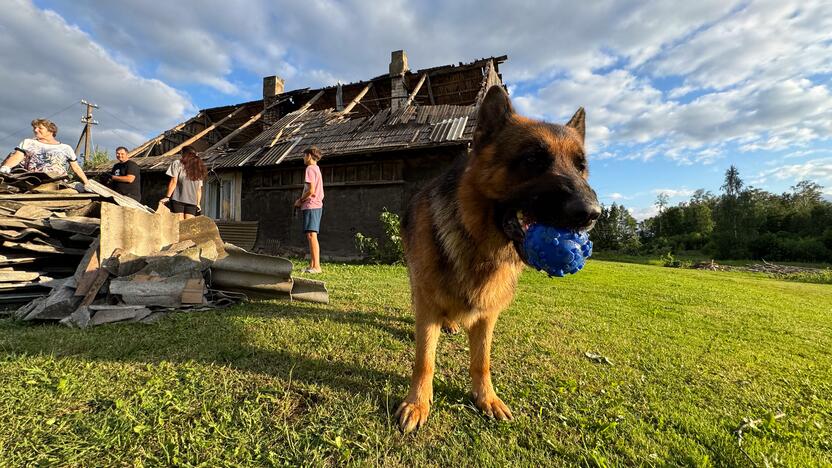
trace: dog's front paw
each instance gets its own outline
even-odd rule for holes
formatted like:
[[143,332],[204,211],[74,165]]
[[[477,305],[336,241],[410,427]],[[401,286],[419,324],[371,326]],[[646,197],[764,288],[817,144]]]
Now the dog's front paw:
[[403,433],[408,433],[413,431],[424,425],[428,417],[430,410],[430,405],[427,403],[411,402],[405,401],[400,405],[395,414],[398,419],[398,424]]
[[482,397],[475,396],[475,405],[488,416],[500,420],[509,420],[513,419],[513,415],[507,405],[498,397],[492,393],[490,395],[486,395]]
[[454,335],[460,333],[460,327],[458,323],[454,321],[447,320],[443,320],[443,323],[441,328],[443,332],[449,334]]

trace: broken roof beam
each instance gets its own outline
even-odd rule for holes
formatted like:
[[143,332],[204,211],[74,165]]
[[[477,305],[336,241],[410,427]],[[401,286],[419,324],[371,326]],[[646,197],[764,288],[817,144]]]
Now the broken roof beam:
[[167,151],[161,155],[163,157],[170,156],[177,153],[186,146],[196,141],[208,133],[221,124],[233,117],[246,108],[241,105],[235,110],[216,123],[212,124],[193,136],[175,147]]
[[[217,142],[204,151],[203,153],[207,153],[218,148],[224,144],[228,143],[233,138],[245,129],[260,119],[265,113],[267,111],[273,107],[285,101],[285,99],[281,100],[277,100],[263,110],[253,116],[247,121]],[[313,99],[320,97],[321,92],[315,97]]]
[[[283,130],[289,125],[293,123],[299,117],[304,113],[324,94],[324,90],[321,90],[316,94],[300,108],[294,112],[296,115],[279,130],[271,141],[266,147],[269,148],[273,147],[282,136],[283,134]],[[243,163],[239,164],[242,165]]]
[[265,111],[261,111],[253,116],[247,121],[227,135],[212,145],[207,149],[203,152],[209,152],[227,143],[241,132],[254,123],[260,119],[263,115]]
[[427,77],[427,73],[422,73],[420,78],[413,90],[408,97],[404,105],[404,107],[411,105],[417,94],[419,92]]
[[490,87],[496,84],[501,84],[495,70],[495,65],[493,60],[489,60],[484,71],[479,91],[478,91],[475,102],[478,107],[484,98],[486,93]]
[[369,90],[372,86],[372,82],[369,82],[363,89],[342,111],[338,112],[339,115],[345,115],[349,113],[360,101]]
[[317,93],[299,109],[294,112],[304,112],[310,108],[324,93],[323,89]]
[[147,149],[148,146],[154,146],[166,137],[170,133],[179,132],[187,125],[198,119],[202,116],[203,112],[201,110],[198,114],[186,121],[182,122],[173,128],[160,134],[156,137],[147,141],[141,145],[132,150],[127,154],[131,157]]

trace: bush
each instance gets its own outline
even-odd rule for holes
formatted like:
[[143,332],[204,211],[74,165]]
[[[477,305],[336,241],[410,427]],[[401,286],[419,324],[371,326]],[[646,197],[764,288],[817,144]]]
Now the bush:
[[788,281],[822,284],[832,284],[832,270],[828,269],[815,272],[801,272],[778,275],[775,277]]
[[660,260],[663,266],[667,267],[676,268],[690,268],[692,264],[689,260],[683,260],[675,258],[669,250],[668,252],[660,257]]
[[354,240],[356,247],[362,254],[366,261],[373,263],[394,264],[402,264],[405,262],[404,253],[400,229],[400,220],[398,215],[389,211],[385,207],[380,214],[379,219],[385,233],[385,238],[380,242],[374,238],[366,236],[359,232],[355,234]]

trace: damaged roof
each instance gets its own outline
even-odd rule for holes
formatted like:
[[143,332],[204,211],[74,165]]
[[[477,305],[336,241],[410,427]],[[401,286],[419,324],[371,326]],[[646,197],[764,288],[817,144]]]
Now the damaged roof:
[[452,145],[466,145],[472,140],[478,105],[489,86],[502,84],[498,66],[508,58],[503,56],[482,59],[466,64],[450,65],[375,77],[371,80],[316,89],[300,89],[266,97],[262,100],[203,110],[196,116],[132,150],[134,160],[144,170],[164,170],[185,144],[194,145],[207,165],[212,169],[272,166],[301,159],[305,148],[316,145],[329,160],[334,156],[371,153]]

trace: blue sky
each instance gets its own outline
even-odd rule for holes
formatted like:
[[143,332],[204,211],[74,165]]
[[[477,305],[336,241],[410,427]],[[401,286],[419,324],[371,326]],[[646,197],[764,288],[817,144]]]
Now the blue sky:
[[204,108],[260,98],[262,76],[276,74],[285,78],[287,89],[355,81],[386,73],[391,50],[406,49],[413,70],[506,53],[510,59],[500,68],[519,112],[556,122],[565,122],[578,106],[586,107],[591,180],[603,203],[624,203],[639,219],[652,214],[657,193],[669,193],[672,204],[686,199],[698,187],[718,193],[726,167],[736,164],[746,184],[781,193],[804,178],[818,182],[832,197],[832,1],[701,1],[696,3],[627,1],[588,2],[534,1],[507,3],[489,0],[444,2],[289,0],[87,1],[5,0],[0,8],[0,43],[4,44],[0,70],[0,142],[9,149],[28,133],[31,117],[53,115],[62,130],[58,137],[74,144],[80,131],[81,97],[99,103],[95,141],[104,147],[134,146]]

